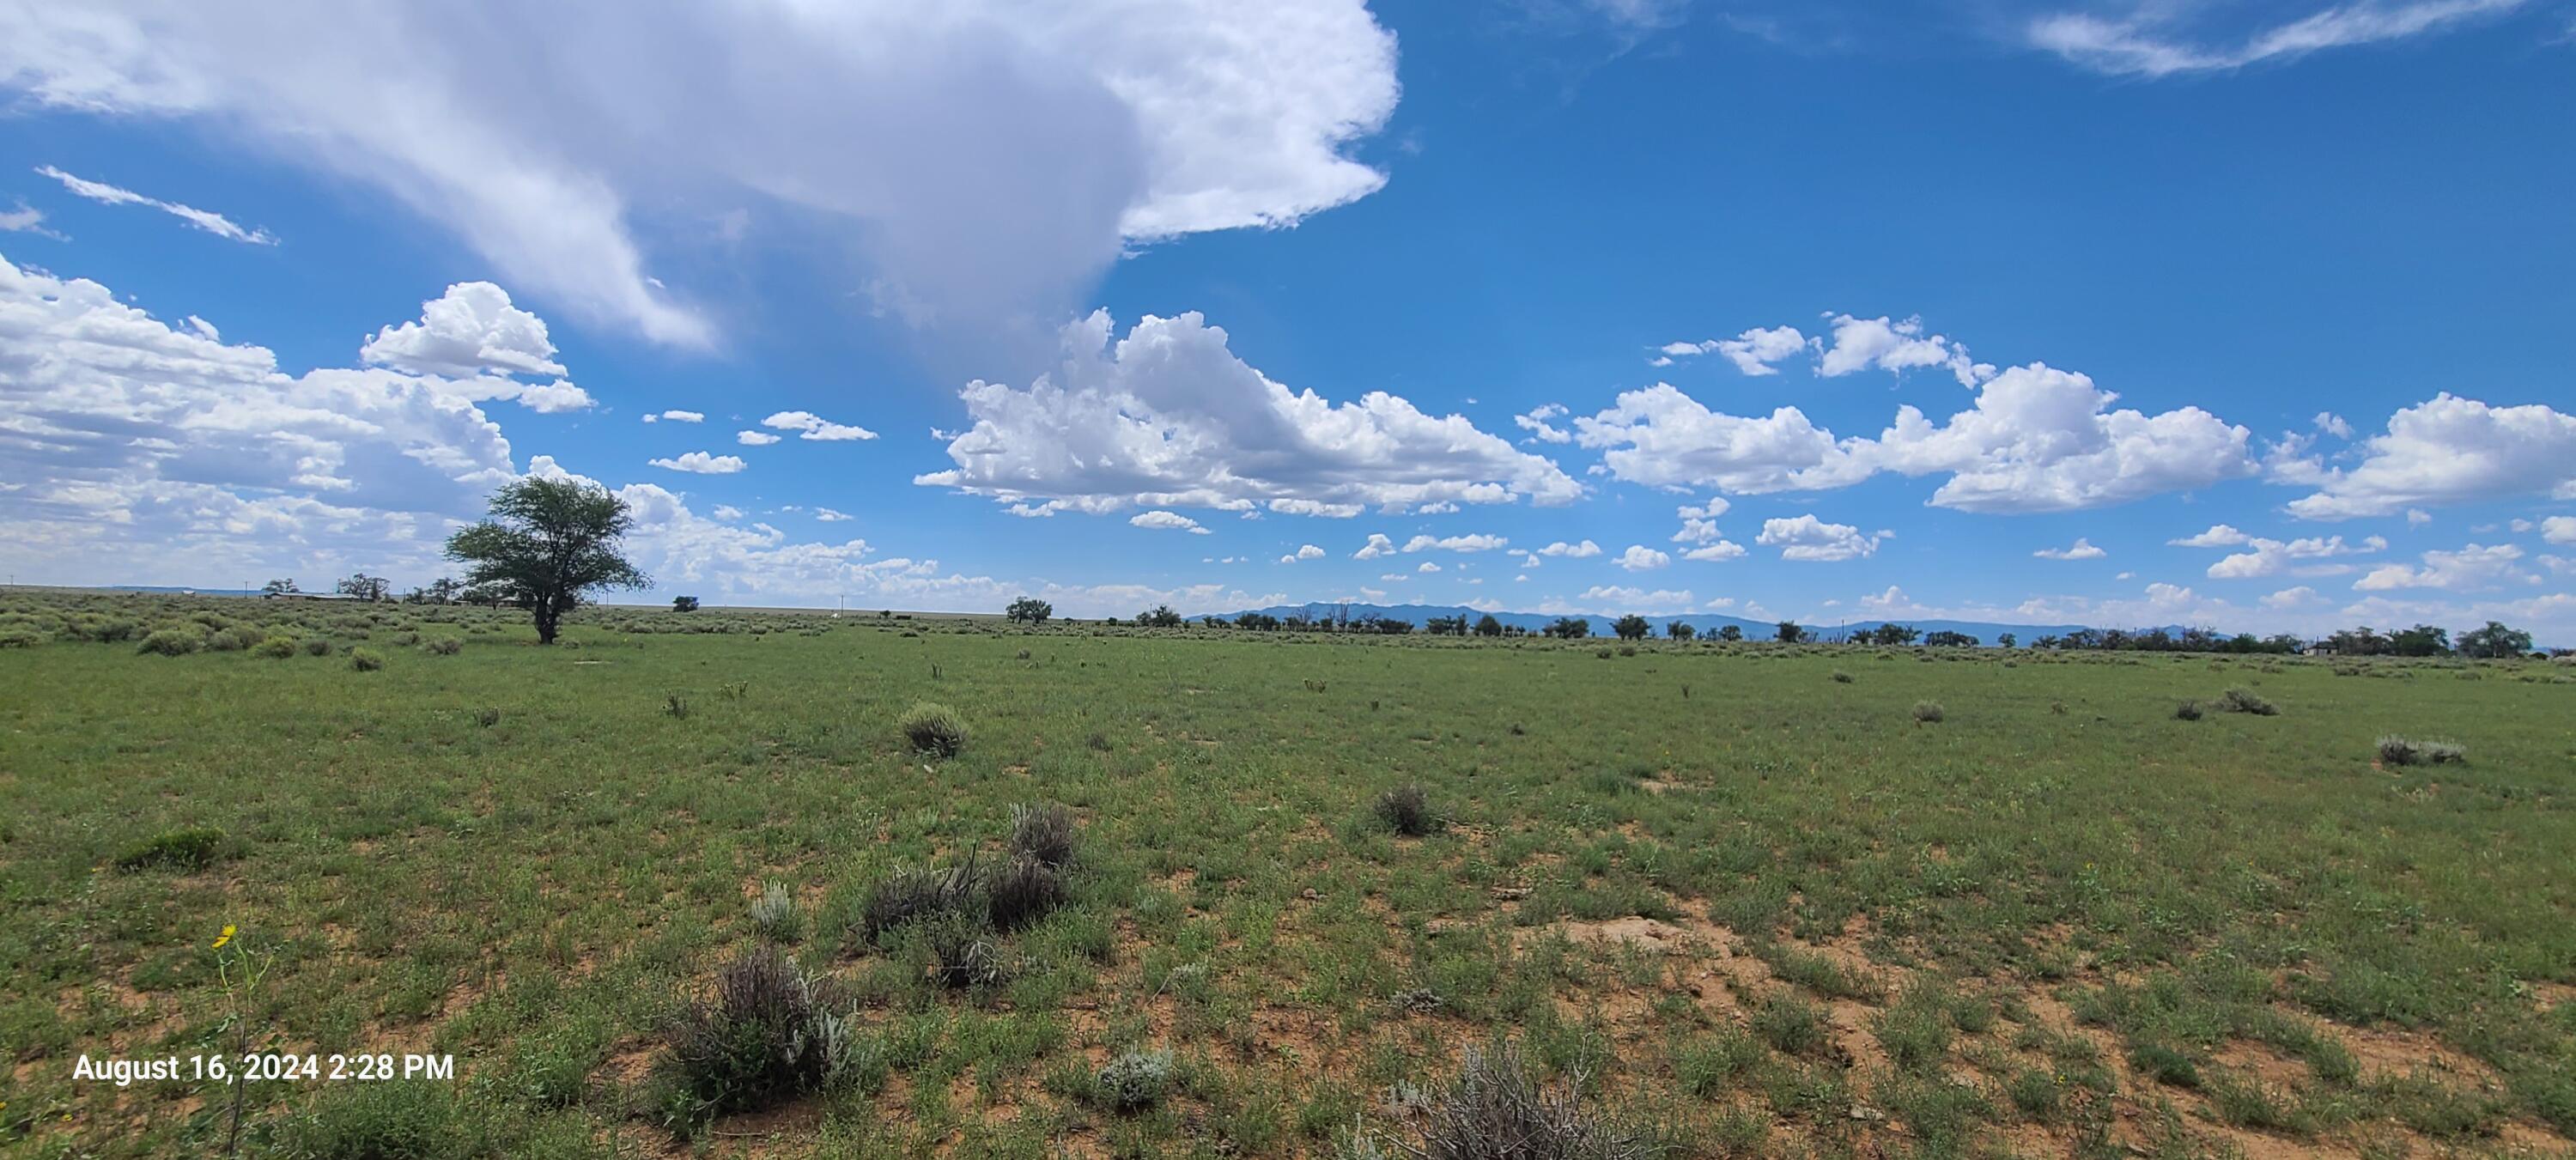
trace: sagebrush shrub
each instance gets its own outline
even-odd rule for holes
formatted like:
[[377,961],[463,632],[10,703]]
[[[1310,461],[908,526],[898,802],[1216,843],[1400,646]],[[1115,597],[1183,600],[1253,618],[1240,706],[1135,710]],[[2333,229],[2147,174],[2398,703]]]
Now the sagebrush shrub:
[[2384,735],[2376,741],[2376,751],[2379,762],[2389,766],[2409,766],[2419,764],[2465,763],[2465,748],[2454,743],[2438,741],[2416,742],[2397,735]]
[[2223,711],[2265,716],[2278,715],[2279,709],[2273,703],[2243,688],[2231,688],[2222,693],[2217,706]]
[[272,659],[285,659],[293,656],[297,650],[296,642],[290,637],[283,635],[275,635],[266,638],[250,649],[251,654],[258,657]]
[[1375,802],[1375,812],[1380,821],[1399,834],[1417,837],[1427,835],[1441,828],[1441,820],[1431,806],[1425,789],[1417,784],[1409,784],[1385,791]]
[[929,701],[916,704],[900,718],[899,729],[915,751],[945,757],[953,756],[961,750],[967,739],[967,731],[961,718],[944,706]]
[[1095,1087],[1103,1104],[1116,1111],[1131,1112],[1149,1108],[1160,1102],[1170,1089],[1175,1068],[1173,1054],[1167,1050],[1129,1050],[1102,1067],[1095,1077]]
[[186,655],[200,651],[207,641],[202,633],[192,628],[170,627],[155,630],[142,640],[137,651],[143,654],[171,656]]
[[668,1073],[704,1115],[764,1108],[821,1086],[832,1070],[835,1045],[846,1037],[829,1010],[833,998],[827,981],[808,978],[774,948],[763,944],[722,968],[711,994],[695,999],[673,1023],[668,1034]]
[[766,884],[761,894],[750,906],[750,916],[756,931],[764,938],[777,943],[792,943],[802,936],[802,916],[795,894],[784,882],[772,881]]
[[461,653],[462,641],[452,637],[442,637],[428,641],[423,647],[430,655],[445,656],[453,656]]
[[1945,711],[1939,703],[1931,701],[1919,701],[1912,707],[1912,719],[1918,723],[1939,723],[1945,720]]
[[1845,684],[1852,683],[1854,679],[1852,675],[1842,670],[1835,670],[1830,674],[1832,682]]
[[1412,1154],[1442,1160],[1514,1160],[1543,1157],[1553,1160],[1626,1160],[1645,1157],[1653,1151],[1641,1134],[1611,1122],[1582,1103],[1580,1073],[1555,1088],[1541,1087],[1515,1048],[1507,1044],[1493,1049],[1467,1047],[1459,1075],[1446,1089],[1433,1096],[1421,1120],[1421,1143]]
[[2184,700],[2177,705],[2174,715],[2178,720],[2195,721],[2202,719],[2203,711],[2199,703],[2192,700]]
[[923,921],[914,928],[930,956],[931,975],[943,985],[953,988],[988,986],[1002,982],[1007,975],[1002,949],[988,937],[990,930],[975,914],[952,912]]
[[1076,854],[1077,832],[1075,820],[1070,810],[1059,804],[1014,806],[1012,814],[1012,830],[1008,844],[1009,850],[1017,857],[1033,859],[1058,868],[1071,866]]
[[369,648],[360,647],[352,649],[349,655],[351,669],[362,672],[379,670],[385,665],[382,655]]
[[300,647],[306,655],[316,657],[328,656],[332,649],[331,643],[327,638],[315,637],[303,640]]

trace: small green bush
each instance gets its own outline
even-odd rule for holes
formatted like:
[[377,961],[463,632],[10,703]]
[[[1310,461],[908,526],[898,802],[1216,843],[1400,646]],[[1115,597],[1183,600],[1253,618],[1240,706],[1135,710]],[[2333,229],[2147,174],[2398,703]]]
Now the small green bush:
[[462,650],[462,641],[452,637],[441,637],[427,641],[422,647],[427,653],[438,656],[457,656]]
[[1945,711],[1939,703],[1931,701],[1919,701],[1912,707],[1912,718],[1918,723],[1939,723],[1945,720]]
[[2187,1089],[2198,1089],[2202,1078],[2197,1064],[2182,1052],[2163,1044],[2143,1043],[2132,1047],[2128,1055],[2130,1066],[2140,1077],[2150,1081]]
[[349,655],[350,667],[354,670],[364,672],[380,670],[385,665],[382,655],[369,648],[359,647],[352,649]]
[[143,654],[170,656],[186,655],[197,652],[205,647],[206,639],[203,633],[193,628],[171,627],[155,630],[142,640],[137,651]]
[[1751,1018],[1753,1031],[1774,1049],[1789,1054],[1797,1054],[1811,1049],[1823,1042],[1825,1023],[1823,1015],[1812,1003],[1793,995],[1781,995],[1768,1000]]
[[279,1127],[275,1155],[292,1160],[335,1160],[352,1156],[393,1160],[483,1154],[490,1145],[463,1112],[451,1084],[390,1082],[337,1085],[309,1109],[289,1118]]
[[2176,719],[2188,721],[2196,721],[2201,719],[2204,715],[2202,708],[2198,702],[2193,700],[2184,700],[2179,703],[2174,714]]
[[218,859],[226,838],[224,831],[214,827],[182,827],[161,832],[129,848],[117,857],[116,866],[126,870],[165,867],[191,871],[203,868]]
[[933,754],[940,757],[952,757],[961,750],[967,740],[967,730],[961,718],[945,706],[929,702],[916,704],[901,717],[898,727],[915,752]]
[[286,659],[295,655],[297,648],[295,640],[290,637],[282,635],[274,635],[264,639],[249,650],[253,656],[270,659]]
[[327,638],[315,637],[303,639],[300,647],[307,656],[320,657],[329,655],[332,650],[331,642]]

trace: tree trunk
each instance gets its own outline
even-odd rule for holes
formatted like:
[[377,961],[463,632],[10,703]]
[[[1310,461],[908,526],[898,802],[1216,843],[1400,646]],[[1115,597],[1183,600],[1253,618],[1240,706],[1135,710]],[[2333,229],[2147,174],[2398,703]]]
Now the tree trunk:
[[559,624],[559,614],[551,601],[539,600],[534,609],[535,623],[541,645],[551,645],[556,640]]

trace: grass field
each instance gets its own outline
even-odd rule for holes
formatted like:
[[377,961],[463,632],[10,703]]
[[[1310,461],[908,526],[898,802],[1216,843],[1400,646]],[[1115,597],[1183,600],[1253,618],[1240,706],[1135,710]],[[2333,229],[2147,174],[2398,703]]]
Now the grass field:
[[[2558,1155],[2576,1132],[2576,680],[2549,663],[2365,665],[2257,658],[1163,633],[949,621],[591,611],[551,650],[508,614],[139,597],[19,597],[1,608],[0,793],[5,1148],[29,1156],[221,1155],[232,1095],[218,1082],[76,1082],[75,1061],[228,1051],[453,1053],[456,1081],[254,1082],[244,1090],[243,1155],[1394,1155],[1473,1047],[1507,1040],[1544,1081],[1580,1081],[1586,1110],[1678,1156]],[[692,1104],[669,1056],[672,1026],[739,955],[778,944],[842,1021],[825,1080],[736,1112]],[[1015,806],[1063,803],[1079,825],[1066,901],[1007,932],[922,921],[867,932],[889,877],[926,867],[1003,864]],[[924,700],[950,708],[967,733],[953,757],[919,754],[896,721]],[[2382,767],[2382,734],[2461,744],[2466,761]],[[1434,824],[1408,837],[1382,817],[1381,795],[1418,785]],[[232,1026],[217,962],[267,964]],[[156,626],[200,643],[176,656],[137,651]],[[2278,706],[2275,716],[2217,709],[2231,687]]]

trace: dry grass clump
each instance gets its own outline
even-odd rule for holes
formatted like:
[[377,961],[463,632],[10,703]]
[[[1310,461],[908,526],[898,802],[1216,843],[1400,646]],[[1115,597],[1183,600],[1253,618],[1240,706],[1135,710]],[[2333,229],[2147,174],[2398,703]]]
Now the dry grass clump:
[[2421,764],[2444,764],[2465,763],[2466,752],[2464,747],[2454,743],[2441,741],[2416,742],[2394,734],[2381,736],[2375,744],[2379,763],[2389,766],[2409,766]]
[[1640,1160],[1655,1151],[1641,1134],[1610,1121],[1581,1102],[1579,1073],[1553,1089],[1537,1083],[1515,1047],[1508,1044],[1494,1048],[1467,1047],[1459,1074],[1447,1089],[1435,1095],[1424,1112],[1419,1142],[1398,1143],[1400,1154],[1427,1160]]
[[1424,788],[1418,784],[1409,784],[1386,791],[1378,798],[1374,807],[1377,818],[1396,833],[1416,837],[1428,835],[1442,828],[1443,822],[1431,806]]
[[1008,844],[1013,857],[1031,859],[1056,868],[1070,867],[1076,855],[1077,833],[1075,820],[1070,810],[1059,804],[1014,806],[1012,813],[1012,830]]
[[773,947],[762,944],[722,969],[711,993],[689,1003],[667,1033],[665,1072],[684,1106],[678,1120],[700,1120],[714,1115],[767,1107],[823,1086],[848,1042],[847,1024],[830,1010],[833,998],[828,981],[807,977]]
[[1912,719],[1919,724],[1940,723],[1946,719],[1945,709],[1938,703],[1929,700],[1916,702],[1912,709]]
[[2223,693],[2215,704],[2222,711],[2264,716],[2275,716],[2279,714],[2278,707],[2266,699],[2243,688],[2230,688]]
[[861,912],[861,934],[870,942],[882,944],[895,929],[915,921],[953,915],[965,915],[975,909],[977,880],[976,862],[971,857],[962,864],[945,869],[902,870],[880,882],[870,894]]

